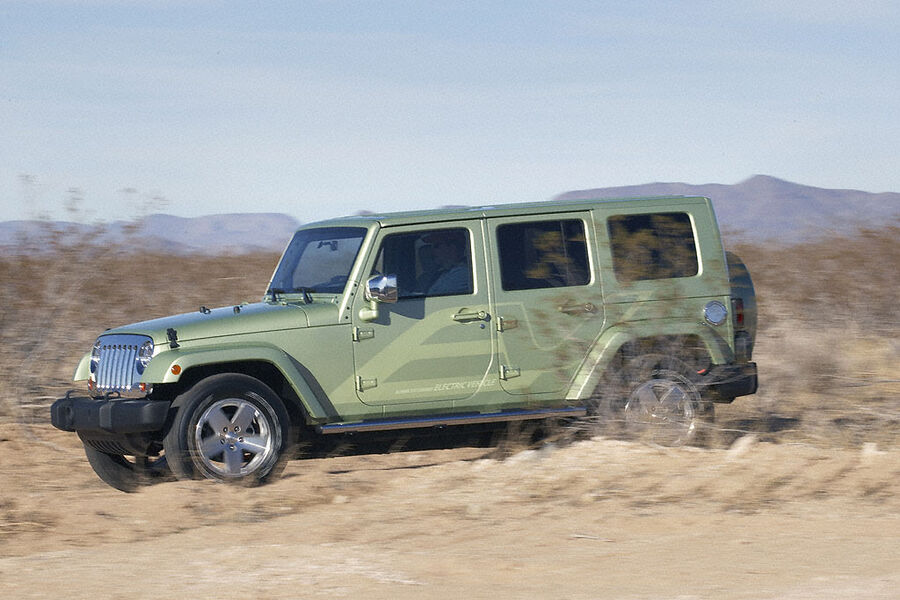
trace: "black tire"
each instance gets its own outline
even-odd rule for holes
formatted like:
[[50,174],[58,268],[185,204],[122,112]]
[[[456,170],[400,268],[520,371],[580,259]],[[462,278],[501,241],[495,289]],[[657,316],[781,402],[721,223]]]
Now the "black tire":
[[225,373],[203,379],[173,401],[173,407],[177,409],[173,422],[164,440],[164,446],[171,470],[178,479],[204,478],[253,485],[262,483],[277,476],[283,468],[291,446],[290,433],[290,418],[282,402],[270,388],[255,378],[241,374]]
[[89,463],[97,475],[106,483],[114,488],[124,492],[135,492],[141,487],[173,479],[172,473],[167,464],[166,456],[148,457],[127,457],[123,455],[104,453],[85,443],[84,448]]
[[595,395],[595,413],[602,432],[616,436],[662,445],[673,446],[699,442],[703,438],[709,422],[714,418],[714,406],[702,398],[697,373],[677,357],[659,354],[647,354],[627,360],[605,377]]

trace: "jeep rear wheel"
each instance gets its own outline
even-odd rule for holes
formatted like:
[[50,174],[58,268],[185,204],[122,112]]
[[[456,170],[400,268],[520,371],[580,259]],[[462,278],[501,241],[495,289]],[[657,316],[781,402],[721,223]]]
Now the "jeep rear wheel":
[[284,465],[290,445],[290,420],[284,405],[270,388],[255,378],[240,374],[221,374],[204,379],[177,398],[173,404],[177,412],[171,427],[163,442],[171,469],[180,480],[203,477],[223,481],[256,484],[277,476]]
[[651,354],[637,357],[625,362],[624,366],[602,384],[598,392],[599,400],[596,407],[605,430],[632,438],[662,445],[675,446],[697,441],[706,421],[711,420],[713,413],[712,405],[703,401],[695,374],[683,361],[671,356]]

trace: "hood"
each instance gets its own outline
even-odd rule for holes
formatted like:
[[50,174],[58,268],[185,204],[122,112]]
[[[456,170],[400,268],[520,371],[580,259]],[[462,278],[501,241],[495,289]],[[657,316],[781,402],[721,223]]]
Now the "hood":
[[[260,333],[310,327],[308,312],[315,305],[306,305],[259,302],[213,309],[206,312],[198,311],[130,324],[105,331],[103,335],[112,334],[140,334],[150,336],[157,345],[167,342],[167,329],[176,329],[178,342],[254,333]],[[332,314],[336,314],[337,306],[327,305]],[[318,313],[327,306],[320,306],[310,312]]]

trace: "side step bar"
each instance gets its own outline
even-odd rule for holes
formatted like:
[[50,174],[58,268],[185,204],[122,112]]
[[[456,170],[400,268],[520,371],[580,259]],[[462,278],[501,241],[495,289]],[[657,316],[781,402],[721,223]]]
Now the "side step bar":
[[586,414],[586,407],[566,407],[561,408],[530,410],[523,410],[482,414],[445,415],[434,417],[361,421],[357,422],[322,425],[315,427],[320,434],[329,434],[349,432],[377,431],[459,425],[539,419],[558,417],[580,417]]

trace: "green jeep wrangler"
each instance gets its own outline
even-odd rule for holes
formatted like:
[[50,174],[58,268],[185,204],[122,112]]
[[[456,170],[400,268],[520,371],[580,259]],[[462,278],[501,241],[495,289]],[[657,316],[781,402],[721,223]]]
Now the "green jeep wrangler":
[[446,426],[566,417],[581,418],[607,430],[649,433],[660,443],[688,443],[711,417],[713,404],[757,391],[756,364],[751,362],[756,326],[755,296],[748,271],[737,257],[724,251],[710,199],[700,197],[663,197],[523,204],[349,217],[302,226],[286,248],[262,301],[142,322],[104,331],[78,365],[73,379],[87,382],[87,395],[68,394],[51,406],[52,425],[81,436],[90,465],[105,482],[127,492],[160,476],[261,482],[277,474],[298,443],[353,432],[411,429],[423,434]]

